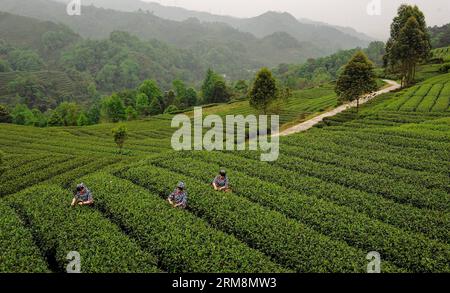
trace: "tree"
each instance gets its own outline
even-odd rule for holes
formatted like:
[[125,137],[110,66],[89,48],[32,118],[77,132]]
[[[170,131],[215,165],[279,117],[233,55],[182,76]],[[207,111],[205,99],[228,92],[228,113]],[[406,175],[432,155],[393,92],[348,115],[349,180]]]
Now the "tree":
[[[176,96],[175,92],[172,90],[170,90],[165,92],[163,101],[164,107],[162,108],[166,108],[171,105],[175,103],[176,101]],[[179,101],[177,101],[177,102],[181,102]]]
[[394,19],[391,25],[391,35],[386,45],[386,54],[384,58],[384,65],[392,71],[401,73],[402,79],[402,85],[410,85],[414,80],[417,63],[428,58],[430,53],[431,43],[424,15],[417,6],[401,5],[398,10],[398,14]]
[[96,103],[94,103],[90,108],[87,113],[87,117],[90,125],[98,124],[100,122],[101,112],[101,107],[98,102]]
[[146,94],[142,93],[139,93],[136,97],[136,110],[138,114],[142,116],[146,116],[149,115],[150,111],[150,103],[148,98]]
[[132,89],[126,89],[117,93],[120,98],[123,102],[126,107],[130,106],[135,107],[136,105],[136,98],[139,93],[136,90]]
[[214,84],[212,90],[211,95],[208,102],[213,103],[225,103],[229,101],[231,97],[231,94],[227,87],[226,83],[223,79],[219,79],[214,82]]
[[357,100],[357,110],[359,110],[359,102],[361,97],[365,94],[367,94],[377,89],[377,84],[375,79],[375,75],[373,71],[373,64],[362,51],[358,51],[345,66],[342,73],[338,78],[335,90],[338,95],[342,100],[353,101]]
[[415,76],[416,66],[418,62],[427,58],[430,48],[427,44],[426,36],[421,30],[415,17],[410,17],[408,21],[401,30],[396,41],[391,48],[391,55],[401,62],[401,70],[404,82],[404,84],[409,85],[413,82]]
[[116,87],[117,89],[117,86],[121,88],[134,88],[138,85],[139,81],[140,81],[138,76],[139,74],[139,64],[134,60],[130,58],[128,58],[121,62],[118,68],[118,79],[120,82]]
[[137,119],[137,118],[139,115],[137,111],[131,106],[128,106],[125,110],[127,121],[131,121]]
[[41,110],[45,110],[45,102],[43,98],[45,87],[41,80],[40,82],[34,75],[20,75],[12,81],[8,83],[8,90],[15,93],[21,97],[26,105],[31,108],[36,107],[40,108]]
[[97,90],[97,88],[95,82],[90,82],[87,87],[87,93],[92,100],[96,100],[99,99],[100,96]]
[[59,126],[63,126],[64,124],[64,122],[60,114],[56,111],[52,111],[50,117],[48,121],[48,126],[55,126],[53,127]]
[[25,105],[21,104],[17,104],[13,110],[11,114],[13,122],[13,123],[21,125],[25,125],[29,126],[34,125],[35,119],[35,118],[32,111]]
[[112,131],[115,143],[116,143],[119,148],[119,152],[122,153],[122,150],[125,142],[128,136],[128,130],[122,125],[121,125],[116,128],[115,127]]
[[235,91],[237,91],[240,95],[245,96],[247,95],[247,92],[249,87],[247,83],[247,81],[243,80],[238,80],[235,85],[234,87]]
[[214,99],[213,98],[213,94],[215,82],[217,81],[219,77],[216,73],[210,69],[208,69],[205,79],[202,86],[202,92],[203,100],[206,104],[207,103]]
[[105,117],[109,120],[115,123],[126,119],[125,107],[124,106],[123,102],[117,94],[113,94],[112,96],[104,98],[102,101],[102,107],[101,105],[103,116]]
[[89,120],[87,116],[83,113],[81,113],[78,118],[77,121],[77,126],[85,126],[89,125]]
[[0,105],[0,123],[10,123],[12,122],[12,118],[11,115],[8,110],[6,106],[2,105]]
[[16,49],[9,53],[8,56],[9,62],[11,66],[14,71],[40,71],[44,66],[44,61],[40,58],[38,54],[30,50],[26,50]]
[[173,87],[175,91],[176,95],[176,98],[178,102],[184,100],[186,93],[187,89],[185,83],[182,81],[177,79],[173,81]]
[[141,93],[145,94],[147,97],[150,102],[153,98],[158,98],[158,99],[162,98],[163,95],[156,81],[154,80],[146,80],[139,86],[138,91]]
[[385,46],[384,42],[380,41],[373,41],[375,42],[371,42],[365,52],[370,60],[376,64],[376,65],[381,66],[383,65],[383,57],[386,53]]
[[198,101],[198,97],[197,93],[195,89],[191,87],[187,89],[184,101],[183,102],[183,103],[186,108],[191,107],[196,105]]
[[162,114],[163,112],[163,108],[162,110],[160,102],[157,97],[153,98],[151,102],[150,101],[149,110],[149,115],[155,115]]
[[119,79],[118,74],[119,69],[118,68],[115,64],[107,64],[97,73],[96,78],[97,83],[102,85],[102,87],[106,90],[110,91],[115,90],[118,79]]
[[47,118],[39,109],[35,108],[31,110],[33,111],[32,112],[34,117],[34,126],[39,127],[47,127],[48,122],[47,119]]
[[138,92],[146,95],[150,103],[149,108],[149,115],[155,115],[155,113],[160,114],[163,112],[164,108],[168,106],[169,105],[166,105],[164,101],[164,97],[156,81],[152,80],[146,80],[138,87]]
[[63,102],[55,109],[63,120],[64,126],[76,126],[77,124],[77,120],[79,116],[80,110],[79,106],[75,103],[71,102]]
[[249,94],[250,100],[250,105],[262,113],[266,114],[269,107],[271,103],[277,99],[277,93],[276,80],[274,79],[270,70],[266,68],[262,68],[257,74],[256,78],[252,87]]

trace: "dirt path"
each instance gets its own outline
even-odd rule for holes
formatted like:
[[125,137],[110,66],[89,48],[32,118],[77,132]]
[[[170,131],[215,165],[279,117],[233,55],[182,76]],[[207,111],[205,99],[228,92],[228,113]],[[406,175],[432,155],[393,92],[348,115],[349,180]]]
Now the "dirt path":
[[[305,131],[311,128],[320,122],[325,118],[335,116],[335,115],[344,111],[350,108],[356,107],[357,105],[356,101],[340,106],[330,111],[317,116],[307,121],[301,123],[297,125],[283,131],[279,133],[279,136],[286,136]],[[390,80],[382,80],[390,85],[385,88],[373,93],[368,95],[360,100],[360,105],[363,104],[380,95],[386,93],[399,89],[401,85],[394,81]]]

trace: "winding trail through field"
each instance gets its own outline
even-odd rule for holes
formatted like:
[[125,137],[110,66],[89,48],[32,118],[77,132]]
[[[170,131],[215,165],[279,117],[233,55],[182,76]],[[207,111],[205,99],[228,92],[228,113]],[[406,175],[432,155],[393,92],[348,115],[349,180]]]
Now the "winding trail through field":
[[[357,105],[356,101],[355,101],[338,107],[330,111],[317,116],[311,119],[296,125],[279,133],[278,136],[286,136],[305,131],[311,128],[325,119],[323,118],[331,117],[346,110],[350,108],[356,107]],[[395,81],[389,80],[382,80],[390,85],[376,92],[369,94],[360,100],[360,105],[366,103],[376,97],[382,94],[387,93],[398,89],[402,86]]]

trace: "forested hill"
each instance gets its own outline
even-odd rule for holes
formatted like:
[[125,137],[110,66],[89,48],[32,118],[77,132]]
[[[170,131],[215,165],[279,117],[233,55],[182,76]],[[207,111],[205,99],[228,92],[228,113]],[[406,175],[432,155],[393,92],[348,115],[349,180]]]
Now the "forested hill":
[[[263,33],[253,32],[258,34],[259,38],[247,32],[243,32],[243,26],[239,30],[223,23],[202,23],[196,19],[191,19],[181,22],[163,19],[147,11],[135,12],[127,12],[97,8],[93,6],[83,6],[82,16],[72,17],[67,15],[65,4],[46,0],[0,0],[0,10],[41,19],[64,23],[82,36],[90,38],[106,38],[112,31],[123,30],[146,40],[155,39],[166,42],[179,48],[190,49],[208,60],[210,64],[216,65],[225,62],[234,62],[247,70],[252,65],[256,63],[260,65],[275,66],[281,63],[298,63],[306,61],[308,58],[324,56],[337,50],[367,45],[367,41],[362,41],[347,35],[336,30],[326,34],[311,28],[306,29],[311,37],[304,37],[295,33],[294,29],[287,31],[281,27],[271,26],[271,30]],[[271,13],[255,20],[266,22],[265,28],[274,24]],[[285,38],[281,42],[289,45],[288,47],[280,45],[280,36]],[[251,28],[253,23],[248,23],[244,25]],[[273,34],[284,31],[284,34]],[[231,70],[225,73],[231,74]],[[293,38],[297,42],[292,42]]]
[[[305,19],[296,19],[288,13],[284,13],[268,12],[260,16],[249,18],[240,18],[190,10],[179,7],[170,6],[166,6],[153,2],[144,2],[140,0],[83,0],[84,5],[93,5],[97,7],[107,8],[116,10],[132,12],[140,10],[152,12],[156,16],[166,19],[178,21],[183,21],[193,17],[203,22],[220,22],[225,23],[244,32],[249,32],[257,36],[264,37],[275,32],[287,32],[301,41],[306,41],[318,46],[322,45],[325,40],[329,46],[330,51],[334,52],[338,49],[368,45],[360,41],[374,41],[372,38],[351,28],[330,25],[325,23],[316,22]],[[59,2],[67,3],[71,0],[55,0]]]
[[0,104],[14,105],[20,102],[43,110],[54,107],[62,101],[91,102],[97,95],[97,91],[108,94],[113,91],[134,88],[144,80],[150,78],[155,79],[163,89],[169,88],[175,79],[179,78],[190,84],[197,84],[203,77],[209,66],[205,61],[194,56],[190,51],[178,49],[156,40],[144,41],[125,32],[114,31],[108,38],[97,40],[84,39],[66,26],[36,19],[0,12]]

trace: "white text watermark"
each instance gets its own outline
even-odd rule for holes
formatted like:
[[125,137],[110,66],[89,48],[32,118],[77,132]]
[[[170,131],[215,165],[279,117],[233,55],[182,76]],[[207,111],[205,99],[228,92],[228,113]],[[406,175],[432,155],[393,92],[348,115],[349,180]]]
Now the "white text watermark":
[[[172,136],[171,144],[173,149],[178,151],[187,150],[194,150],[219,151],[223,150],[232,151],[243,151],[248,150],[255,151],[259,150],[262,152],[261,157],[261,161],[277,161],[279,154],[279,139],[278,135],[271,136],[271,134],[278,134],[279,130],[279,115],[259,115],[258,117],[254,115],[242,116],[244,115],[227,115],[224,122],[222,117],[215,115],[209,115],[203,118],[203,111],[201,107],[194,108],[194,120],[184,114],[176,115],[172,120],[171,126],[174,128],[179,128]],[[204,134],[203,129],[210,129]],[[269,133],[269,117],[270,119],[270,134]]]

